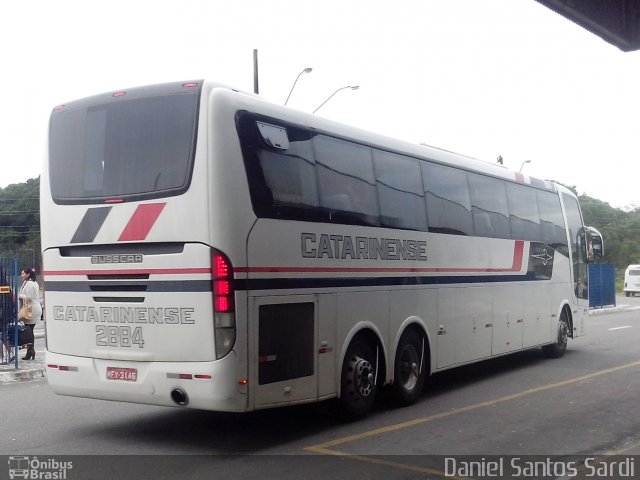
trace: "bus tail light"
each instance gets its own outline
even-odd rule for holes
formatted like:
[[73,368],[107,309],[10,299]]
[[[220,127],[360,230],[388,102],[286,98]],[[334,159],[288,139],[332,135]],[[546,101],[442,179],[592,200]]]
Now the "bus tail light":
[[215,336],[216,352],[216,358],[220,359],[229,353],[235,344],[236,333],[235,316],[235,305],[234,303],[235,291],[233,283],[234,274],[232,265],[228,258],[220,252],[214,250],[212,253],[212,281]]

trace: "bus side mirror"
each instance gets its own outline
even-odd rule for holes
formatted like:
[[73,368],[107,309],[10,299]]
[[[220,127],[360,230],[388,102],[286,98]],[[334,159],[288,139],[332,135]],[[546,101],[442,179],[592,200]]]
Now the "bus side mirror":
[[585,227],[586,245],[586,258],[589,263],[597,263],[601,262],[604,256],[604,247],[602,235],[599,231],[592,227]]

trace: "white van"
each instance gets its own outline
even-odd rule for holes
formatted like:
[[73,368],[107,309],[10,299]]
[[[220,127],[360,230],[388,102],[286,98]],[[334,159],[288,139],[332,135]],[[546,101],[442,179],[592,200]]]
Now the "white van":
[[625,271],[624,284],[624,291],[626,296],[628,297],[632,295],[635,296],[636,293],[640,293],[640,265],[629,265]]

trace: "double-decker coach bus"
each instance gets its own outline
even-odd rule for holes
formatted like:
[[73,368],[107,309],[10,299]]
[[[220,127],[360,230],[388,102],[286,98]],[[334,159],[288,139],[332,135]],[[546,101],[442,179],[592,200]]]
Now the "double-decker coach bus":
[[596,230],[584,227],[577,198],[566,188],[451,152],[389,139],[265,101],[258,96],[204,81],[188,81],[116,91],[59,105],[51,112],[48,155],[41,182],[42,236],[46,298],[47,380],[58,394],[131,402],[234,412],[337,398],[344,414],[355,417],[366,415],[383,386],[401,406],[415,402],[431,373],[538,346],[553,358],[563,356],[569,338],[585,333],[588,308],[588,261],[603,254],[602,238]]

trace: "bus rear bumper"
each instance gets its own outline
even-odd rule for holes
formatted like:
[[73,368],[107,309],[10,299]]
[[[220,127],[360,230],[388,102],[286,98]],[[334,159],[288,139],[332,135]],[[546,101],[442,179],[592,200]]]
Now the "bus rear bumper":
[[247,410],[246,384],[242,386],[237,374],[237,360],[234,351],[219,361],[205,362],[136,362],[117,360],[109,360],[59,354],[47,351],[46,356],[48,384],[55,393],[62,395],[155,405],[174,406],[206,410],[238,412]]

